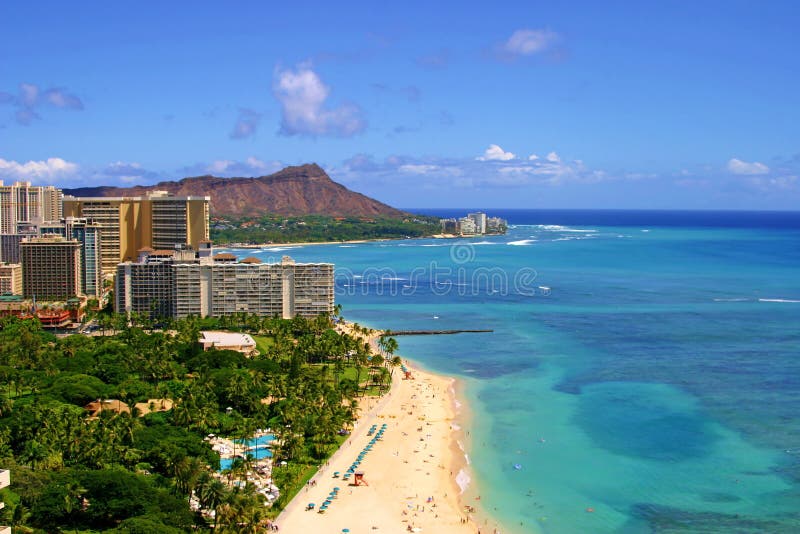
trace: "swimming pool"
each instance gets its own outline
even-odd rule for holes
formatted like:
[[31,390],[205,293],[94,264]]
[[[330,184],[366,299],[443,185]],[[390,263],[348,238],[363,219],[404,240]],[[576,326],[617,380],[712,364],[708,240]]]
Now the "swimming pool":
[[[274,434],[266,434],[264,435],[244,440],[235,440],[237,447],[236,452],[238,457],[246,453],[256,460],[272,457],[272,453],[268,446],[274,439]],[[233,458],[221,458],[219,472],[229,470],[233,463]],[[239,448],[238,445],[244,445],[249,449],[245,451]]]

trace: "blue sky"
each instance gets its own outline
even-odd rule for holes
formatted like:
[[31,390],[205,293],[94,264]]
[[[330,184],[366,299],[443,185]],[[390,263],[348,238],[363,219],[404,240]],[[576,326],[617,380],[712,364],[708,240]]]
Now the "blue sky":
[[0,178],[70,186],[146,184],[193,175],[259,176],[287,166],[317,161],[337,182],[400,207],[796,209],[800,202],[800,5],[796,2],[629,2],[397,2],[387,6],[374,2],[80,2],[4,2],[0,8]]

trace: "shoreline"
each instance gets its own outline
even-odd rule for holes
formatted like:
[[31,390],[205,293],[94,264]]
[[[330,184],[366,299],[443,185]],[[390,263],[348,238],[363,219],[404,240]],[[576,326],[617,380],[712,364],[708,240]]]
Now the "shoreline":
[[[366,403],[350,436],[312,478],[312,482],[288,504],[275,521],[283,532],[340,532],[346,527],[352,532],[433,532],[447,534],[488,533],[499,527],[496,520],[480,508],[480,500],[475,500],[476,486],[467,455],[469,435],[465,428],[471,421],[460,380],[426,370],[418,363],[402,358],[414,379],[407,379],[396,368],[390,391],[378,400]],[[352,486],[352,480],[343,481],[341,476],[370,442],[369,430],[374,427],[386,431],[364,456],[360,466],[370,486]],[[335,486],[340,488],[324,513],[317,512]],[[374,345],[380,331],[374,331],[366,338]],[[314,510],[306,510],[309,503],[315,503]],[[474,507],[468,514],[466,506]]]
[[473,239],[502,235],[506,234],[486,234],[466,235],[444,234],[434,234],[432,235],[415,237],[411,238],[396,237],[335,241],[299,242],[277,243],[263,243],[259,244],[239,243],[226,243],[214,244],[215,248],[226,249],[255,249],[285,247],[298,247],[322,245],[345,245],[386,242],[393,241],[401,241],[425,239]]

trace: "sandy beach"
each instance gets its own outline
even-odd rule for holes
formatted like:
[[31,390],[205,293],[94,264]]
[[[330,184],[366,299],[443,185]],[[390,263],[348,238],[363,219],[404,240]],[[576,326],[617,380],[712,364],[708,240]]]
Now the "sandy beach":
[[[457,414],[453,379],[412,368],[406,363],[413,379],[402,378],[400,369],[395,370],[391,392],[365,409],[350,437],[322,468],[307,487],[289,504],[275,522],[282,532],[307,534],[316,533],[361,533],[398,533],[402,532],[459,533],[479,532],[479,528],[471,519],[459,497],[461,491],[456,481],[464,479],[466,462],[457,442],[460,432],[455,420]],[[353,485],[353,479],[344,482],[341,477],[375,436],[367,434],[373,426],[378,432],[385,423],[385,429],[381,437],[364,457],[359,467],[368,485]],[[318,511],[335,487],[340,488],[323,514]],[[314,503],[314,510],[307,510],[309,503]]]

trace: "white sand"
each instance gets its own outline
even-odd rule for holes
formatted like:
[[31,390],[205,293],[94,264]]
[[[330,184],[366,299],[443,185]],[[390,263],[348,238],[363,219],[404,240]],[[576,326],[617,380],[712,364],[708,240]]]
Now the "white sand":
[[[460,489],[457,481],[463,484],[469,480],[464,456],[456,441],[461,431],[454,422],[456,407],[453,388],[453,379],[412,369],[413,380],[401,379],[401,369],[395,369],[391,392],[364,413],[350,437],[313,479],[317,484],[301,491],[275,521],[281,532],[305,534],[328,533],[337,534],[348,528],[350,533],[398,533],[411,531],[443,534],[477,532],[478,528],[468,517],[459,499]],[[379,430],[385,422],[387,426],[382,440],[376,442],[359,467],[369,485],[359,486],[332,476],[334,471],[345,472],[372,437],[366,433],[374,423]],[[316,511],[336,485],[341,489],[324,514]],[[306,511],[307,503],[315,503],[315,511]]]

